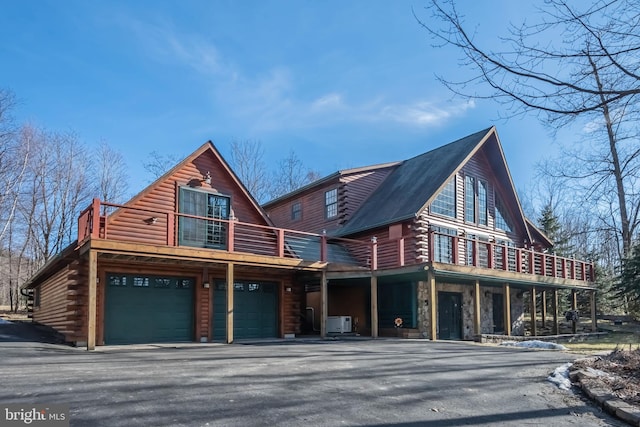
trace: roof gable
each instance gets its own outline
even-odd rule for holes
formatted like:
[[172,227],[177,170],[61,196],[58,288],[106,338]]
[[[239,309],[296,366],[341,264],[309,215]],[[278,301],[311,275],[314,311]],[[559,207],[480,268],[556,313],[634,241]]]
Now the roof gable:
[[[266,214],[225,160],[211,141],[208,141],[132,198],[123,205],[128,206],[137,205],[153,192],[158,191],[169,191],[169,187],[174,187],[176,182],[186,185],[192,182],[200,182],[200,177],[204,178],[209,173],[213,176],[211,189],[215,190],[244,199],[244,204],[253,213],[250,217],[264,219],[264,224],[273,225]],[[220,182],[225,182],[224,188],[216,188]],[[114,212],[114,217],[119,212]],[[194,177],[194,173],[199,176]]]
[[413,217],[424,208],[446,183],[475,151],[493,129],[489,128],[417,156],[401,163],[378,188],[361,206],[344,228],[338,231],[340,235],[351,234]]

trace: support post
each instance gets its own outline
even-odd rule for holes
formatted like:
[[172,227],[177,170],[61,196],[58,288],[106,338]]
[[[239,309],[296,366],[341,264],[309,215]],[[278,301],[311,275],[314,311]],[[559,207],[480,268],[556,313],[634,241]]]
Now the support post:
[[[88,284],[87,331],[87,350],[90,351],[95,349],[96,341],[96,329],[97,307],[97,251],[93,250],[89,250],[89,277]],[[99,214],[96,210],[94,213]]]
[[326,274],[326,271],[323,270],[321,274],[321,284],[320,288],[321,292],[321,317],[320,321],[321,325],[321,337],[325,338],[327,334],[326,327],[326,323],[328,315],[328,286]]
[[429,292],[429,333],[430,339],[434,341],[437,340],[437,309],[436,286],[435,276],[432,270],[427,270],[427,281]]
[[544,291],[541,291],[541,310],[542,324],[542,328],[546,328],[547,309],[547,305],[546,290],[542,290]]
[[591,300],[591,326],[592,332],[597,332],[597,326],[596,305],[596,291],[592,290],[590,294]]
[[532,286],[530,293],[530,306],[531,328],[531,335],[533,336],[537,336],[537,329],[536,320],[537,322],[536,316],[537,312],[536,307],[536,288]]
[[227,293],[227,304],[226,327],[226,343],[229,344],[233,343],[234,339],[234,280],[234,263],[227,263],[227,275],[226,279],[227,285],[226,289]]
[[559,331],[559,316],[558,309],[559,311],[558,296],[558,289],[554,288],[552,292],[552,296],[553,326],[553,334],[557,336],[560,332]]
[[[574,288],[571,291],[571,303],[572,309],[573,311],[577,311],[577,292]],[[577,321],[573,321],[572,324],[572,333],[575,334],[577,333]]]
[[378,280],[377,276],[373,275],[371,277],[371,282],[370,286],[371,292],[371,338],[378,338],[378,299],[377,284]]
[[481,316],[480,307],[481,303],[480,298],[481,297],[480,292],[480,283],[477,279],[474,284],[474,334],[478,336],[481,334]]
[[504,313],[505,335],[510,336],[512,332],[511,311],[510,285],[506,282],[503,286],[504,300]]

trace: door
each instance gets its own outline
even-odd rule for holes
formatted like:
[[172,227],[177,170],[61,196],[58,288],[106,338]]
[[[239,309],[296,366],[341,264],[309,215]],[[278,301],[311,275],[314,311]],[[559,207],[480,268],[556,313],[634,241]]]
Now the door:
[[438,292],[438,313],[439,339],[448,340],[458,340],[462,339],[462,294],[454,292]]
[[122,344],[168,342],[193,341],[194,330],[193,297],[195,280],[192,278],[108,273],[105,297],[105,315],[104,326],[105,344]]
[[[261,282],[237,281],[234,285],[234,339],[274,338],[278,336],[277,323],[277,291],[278,287],[276,283]],[[213,336],[215,340],[224,340],[226,336],[226,283],[217,281],[214,294]]]
[[492,307],[493,313],[493,333],[501,333],[505,331],[504,324],[504,294],[497,294],[493,294],[493,303]]

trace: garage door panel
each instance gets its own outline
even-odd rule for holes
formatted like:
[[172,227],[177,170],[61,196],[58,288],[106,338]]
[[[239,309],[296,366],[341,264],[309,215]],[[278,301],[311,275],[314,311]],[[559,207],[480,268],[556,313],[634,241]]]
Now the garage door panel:
[[105,307],[105,343],[110,344],[157,342],[188,341],[193,341],[193,332],[194,280],[189,278],[156,276],[144,276],[120,274],[108,274]]
[[[277,310],[276,285],[271,283],[245,282],[239,281],[234,284],[234,338],[238,339],[249,338],[270,338],[277,337]],[[214,291],[213,336],[215,340],[224,340],[226,336],[226,283],[217,281]]]

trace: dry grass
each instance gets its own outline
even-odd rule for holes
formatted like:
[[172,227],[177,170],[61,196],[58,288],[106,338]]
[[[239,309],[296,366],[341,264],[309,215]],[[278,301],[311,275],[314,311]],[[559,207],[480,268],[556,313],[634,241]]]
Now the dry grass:
[[0,318],[12,321],[28,320],[28,318],[26,310],[19,310],[16,314],[10,310],[10,306],[0,306]]

